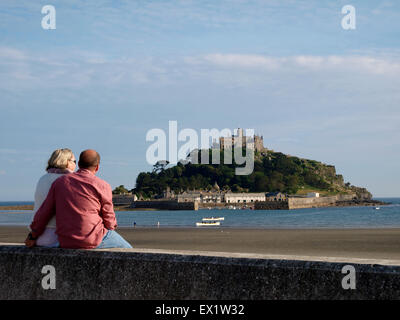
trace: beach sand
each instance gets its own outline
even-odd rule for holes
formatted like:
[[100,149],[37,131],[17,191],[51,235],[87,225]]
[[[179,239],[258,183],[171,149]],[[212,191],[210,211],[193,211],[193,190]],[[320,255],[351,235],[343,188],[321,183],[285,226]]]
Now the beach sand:
[[[33,210],[34,208],[34,206],[32,205],[22,205],[16,206],[12,205],[14,206],[0,206],[0,211],[3,210],[13,210],[17,211],[24,210]],[[18,213],[23,213],[23,211],[21,212],[15,212]],[[5,212],[3,213],[7,213],[9,212]],[[2,213],[1,211],[0,214]]]
[[[203,228],[171,228],[167,227],[155,228],[144,228],[120,228],[116,230],[135,248],[223,252],[311,256],[364,258],[369,259],[400,259],[400,229],[272,229]],[[0,226],[0,242],[6,242],[23,243],[29,230],[25,227]]]

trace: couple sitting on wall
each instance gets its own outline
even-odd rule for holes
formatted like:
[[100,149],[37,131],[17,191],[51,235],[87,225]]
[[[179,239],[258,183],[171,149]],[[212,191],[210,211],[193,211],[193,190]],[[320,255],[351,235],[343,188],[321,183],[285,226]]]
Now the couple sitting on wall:
[[75,172],[76,164],[76,159],[70,149],[56,149],[48,161],[47,172],[38,182],[35,194],[34,218],[30,226],[31,231],[25,241],[26,246],[31,247],[36,246],[85,249],[102,248],[132,248],[130,244],[126,241],[114,230],[117,226],[112,200],[112,193],[110,185],[95,175],[99,169],[100,155],[94,150],[86,150],[81,153],[78,164],[79,170]]

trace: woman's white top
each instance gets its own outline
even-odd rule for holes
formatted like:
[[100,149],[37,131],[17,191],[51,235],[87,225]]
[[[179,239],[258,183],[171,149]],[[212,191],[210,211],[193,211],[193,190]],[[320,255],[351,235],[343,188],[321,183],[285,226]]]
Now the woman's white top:
[[[48,172],[40,178],[37,184],[34,199],[35,199],[34,208],[34,215],[41,206],[45,200],[52,185],[55,180],[60,177],[67,172],[63,173],[50,173]],[[45,230],[41,236],[40,235],[36,242],[36,245],[41,246],[58,246],[58,238],[55,232],[56,230],[56,220],[54,215],[47,225]]]

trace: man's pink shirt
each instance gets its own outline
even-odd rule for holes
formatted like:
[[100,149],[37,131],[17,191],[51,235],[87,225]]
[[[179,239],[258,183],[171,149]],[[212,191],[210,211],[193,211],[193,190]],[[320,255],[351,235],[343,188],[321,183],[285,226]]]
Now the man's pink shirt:
[[52,185],[46,199],[35,215],[35,217],[30,227],[35,237],[43,233],[47,224],[52,216],[56,215],[56,233],[62,248],[80,248],[87,249],[96,248],[101,242],[104,236],[108,230],[114,230],[117,226],[112,200],[112,193],[110,185],[103,180],[97,177],[90,171],[86,169],[81,169],[74,173],[64,175],[57,179]]

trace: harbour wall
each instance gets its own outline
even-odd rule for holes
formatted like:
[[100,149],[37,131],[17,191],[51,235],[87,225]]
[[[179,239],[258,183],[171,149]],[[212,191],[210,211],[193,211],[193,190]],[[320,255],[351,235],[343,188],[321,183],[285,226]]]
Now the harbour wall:
[[312,208],[321,207],[335,206],[337,202],[344,201],[349,201],[354,199],[355,195],[339,195],[323,197],[305,198],[297,198],[289,197],[288,202],[288,208],[291,209]]
[[133,202],[132,207],[133,208],[143,208],[161,210],[198,210],[199,206],[198,207],[198,202],[179,202],[175,200],[153,200],[151,201],[137,201]]
[[[204,300],[209,299],[216,300],[313,299],[400,299],[400,265],[378,265],[370,262],[366,263],[296,260],[250,255],[212,253],[204,254],[196,252],[161,252],[148,250],[144,252],[137,249],[79,250],[52,248],[37,248],[29,249],[21,245],[12,245],[0,244],[0,299],[117,299]],[[354,268],[354,289],[345,286],[347,273],[343,268],[349,265]]]
[[132,195],[113,195],[112,199],[114,207],[115,206],[127,206],[131,205],[134,200],[134,196]]
[[[162,200],[136,201],[132,203],[132,208],[146,208],[160,210],[195,210],[209,208],[227,208],[231,206],[234,206],[238,208],[249,208],[257,210],[284,210],[308,208],[327,207],[341,205],[339,204],[351,205],[354,201],[354,205],[356,205],[356,194],[346,194],[342,195],[308,198],[302,197],[290,197],[286,200],[282,201],[260,201],[244,203],[199,203],[198,201],[190,202],[179,202],[176,200]],[[362,200],[361,204],[366,201],[367,200]]]
[[254,206],[255,202],[241,203],[229,203],[223,202],[221,203],[199,203],[199,209],[206,209],[211,208],[226,209],[234,207],[237,209],[254,209]]
[[355,195],[334,195],[336,196],[318,197],[311,198],[295,197],[290,197],[284,201],[271,201],[255,202],[255,210],[286,210],[293,209],[310,208],[323,207],[336,206],[338,203],[346,201],[352,201]]
[[289,210],[288,201],[263,201],[261,202],[255,202],[254,207],[255,210]]

